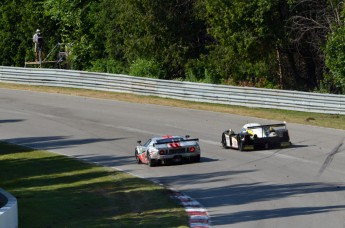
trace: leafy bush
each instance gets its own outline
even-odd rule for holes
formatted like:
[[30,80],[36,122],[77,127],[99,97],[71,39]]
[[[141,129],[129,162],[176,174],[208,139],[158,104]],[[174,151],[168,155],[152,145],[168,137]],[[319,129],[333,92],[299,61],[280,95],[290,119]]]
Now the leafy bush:
[[130,75],[143,77],[158,78],[164,78],[165,74],[165,72],[160,64],[154,60],[140,59],[135,60],[133,63],[130,67],[129,72]]
[[[332,33],[328,40],[326,47],[326,66],[330,69],[330,73],[331,73],[333,77],[332,79],[328,76],[324,79],[323,83],[329,84],[327,86],[333,89],[332,93],[345,93],[345,70],[344,66],[345,58],[345,26],[337,29],[334,33]],[[329,85],[330,81],[334,83],[333,85]]]
[[195,60],[189,60],[185,67],[186,81],[195,82],[200,82],[205,76],[205,67],[203,62],[197,59],[193,59]]
[[186,80],[192,82],[200,82],[207,83],[216,84],[220,82],[220,76],[217,71],[214,67],[207,63],[206,59],[202,58],[200,59],[202,60],[198,59],[191,60],[186,64],[185,68]]
[[98,60],[91,62],[92,66],[86,70],[93,72],[103,72],[117,74],[126,73],[125,67],[124,67],[122,63],[116,60],[110,59],[98,59]]

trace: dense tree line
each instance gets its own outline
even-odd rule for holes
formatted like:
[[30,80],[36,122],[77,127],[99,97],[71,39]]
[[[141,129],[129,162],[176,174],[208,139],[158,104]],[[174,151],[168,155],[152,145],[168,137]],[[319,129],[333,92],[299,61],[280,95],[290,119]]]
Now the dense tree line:
[[314,91],[345,94],[345,51],[344,2],[339,0],[160,0],[43,0],[4,0],[0,7],[1,16],[0,31],[0,65],[9,66],[23,66],[25,61],[34,59],[32,36],[37,27],[42,30],[45,41],[45,56],[55,59],[56,51],[67,48],[71,53],[68,59],[69,67],[73,69],[114,73],[121,73],[139,76],[192,81],[308,91]]

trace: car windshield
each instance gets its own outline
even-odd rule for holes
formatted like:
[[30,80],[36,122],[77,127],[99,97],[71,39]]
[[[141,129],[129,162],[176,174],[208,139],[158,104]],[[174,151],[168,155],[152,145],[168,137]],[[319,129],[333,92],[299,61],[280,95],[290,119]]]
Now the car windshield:
[[252,135],[258,135],[256,136],[260,138],[267,137],[271,137],[273,132],[277,131],[272,127],[269,125],[266,126],[260,127],[252,127],[248,129],[248,133],[250,133]]
[[166,143],[169,143],[183,140],[183,138],[181,137],[176,137],[174,138],[166,138],[157,140],[157,143],[164,143],[162,144]]
[[146,142],[145,142],[143,146],[147,147],[149,145],[152,140],[150,139]]

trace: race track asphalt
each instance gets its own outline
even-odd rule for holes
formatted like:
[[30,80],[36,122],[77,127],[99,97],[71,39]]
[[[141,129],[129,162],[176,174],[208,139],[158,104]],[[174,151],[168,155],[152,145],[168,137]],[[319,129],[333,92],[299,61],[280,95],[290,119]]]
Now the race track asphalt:
[[[208,210],[213,227],[253,227],[257,228],[284,227],[345,227],[345,186],[344,182],[345,172],[345,131],[287,123],[293,145],[289,148],[244,152],[222,149],[220,145],[221,132],[230,128],[239,131],[244,123],[257,122],[265,124],[281,122],[278,116],[276,121],[198,110],[88,98],[64,95],[4,89],[0,89],[0,138],[13,143],[50,151],[94,162],[128,172],[134,175],[150,179],[182,192],[196,200]],[[186,134],[200,139],[202,158],[200,163],[151,167],[135,164],[134,151],[137,140],[144,141],[153,136],[165,134],[180,135]]]

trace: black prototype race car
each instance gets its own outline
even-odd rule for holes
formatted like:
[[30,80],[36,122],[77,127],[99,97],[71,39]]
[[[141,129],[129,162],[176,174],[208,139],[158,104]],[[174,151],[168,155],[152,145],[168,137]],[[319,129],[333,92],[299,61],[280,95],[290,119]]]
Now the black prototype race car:
[[224,131],[222,134],[221,145],[222,143],[223,148],[232,148],[237,149],[241,151],[248,150],[261,149],[259,148],[266,149],[276,147],[289,147],[291,144],[288,130],[286,127],[286,123],[273,124],[263,125],[257,123],[249,123],[244,125],[240,133],[236,133],[231,129]]

